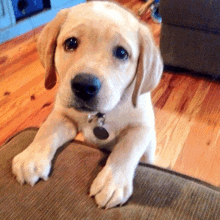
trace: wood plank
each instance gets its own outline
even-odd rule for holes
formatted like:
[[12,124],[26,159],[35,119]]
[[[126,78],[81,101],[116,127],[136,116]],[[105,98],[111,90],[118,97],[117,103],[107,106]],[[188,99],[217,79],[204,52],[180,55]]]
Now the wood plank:
[[212,184],[219,185],[219,177],[218,173],[220,172],[219,160],[220,126],[209,125],[203,122],[199,121],[194,121],[193,125],[189,129],[188,135],[179,155],[178,159],[172,168],[179,172],[207,181]]

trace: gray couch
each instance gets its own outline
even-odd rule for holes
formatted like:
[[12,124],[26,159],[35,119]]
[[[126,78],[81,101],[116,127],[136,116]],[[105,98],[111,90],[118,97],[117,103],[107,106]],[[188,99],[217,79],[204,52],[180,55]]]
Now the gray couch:
[[206,0],[186,0],[182,1],[172,0],[160,0],[160,13],[162,17],[161,46],[160,44],[162,56],[166,65],[183,68],[197,72],[211,75],[214,77],[220,77],[220,1]]
[[118,219],[131,220],[184,220],[188,219],[199,220],[215,220],[220,219],[220,192],[217,188],[200,181],[171,171],[148,165],[140,164],[137,169],[134,181],[134,193],[127,203],[121,207],[117,207],[109,210],[102,209],[98,209],[93,198],[88,197],[89,188],[93,180],[103,166],[107,155],[97,149],[83,145],[76,141],[65,145],[59,151],[53,161],[53,168],[48,181],[40,181],[33,187],[26,185],[20,186],[16,181],[11,172],[11,162],[13,157],[27,147],[32,141],[38,129],[27,129],[14,137],[0,148],[0,219],[5,220],[56,220],[60,219],[71,220],[114,220]]

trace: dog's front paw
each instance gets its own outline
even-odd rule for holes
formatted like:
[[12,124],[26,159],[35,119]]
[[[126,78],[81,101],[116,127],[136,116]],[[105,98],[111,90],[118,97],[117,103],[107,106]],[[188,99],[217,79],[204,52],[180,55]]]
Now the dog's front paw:
[[42,153],[37,152],[31,148],[31,149],[28,148],[13,158],[12,163],[12,172],[16,177],[17,181],[21,184],[27,183],[31,185],[32,186],[41,178],[47,181],[51,166],[51,161],[47,159],[46,155]]
[[95,199],[97,204],[99,208],[104,207],[107,209],[115,206],[124,204],[129,198],[131,196],[133,189],[133,175],[130,174],[132,173],[127,173],[119,168],[118,170],[114,171],[108,166],[105,166],[93,182],[90,189],[90,196],[95,196]]

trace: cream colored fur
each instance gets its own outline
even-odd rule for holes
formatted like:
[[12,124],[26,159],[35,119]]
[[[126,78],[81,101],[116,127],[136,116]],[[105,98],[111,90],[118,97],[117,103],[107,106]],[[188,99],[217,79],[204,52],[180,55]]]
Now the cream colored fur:
[[[138,20],[129,12],[115,3],[105,2],[88,2],[59,12],[54,20],[47,24],[39,37],[38,45],[41,61],[45,68],[45,87],[50,90],[56,83],[58,74],[59,82],[59,87],[53,111],[40,128],[34,140],[29,147],[14,158],[12,164],[12,170],[19,183],[27,183],[33,186],[39,179],[47,180],[51,167],[51,162],[58,148],[68,141],[74,139],[79,131],[83,133],[86,142],[101,148],[107,147],[112,151],[104,167],[92,183],[89,195],[94,196],[98,206],[109,208],[125,203],[131,195],[133,190],[133,177],[140,158],[144,156],[149,163],[153,163],[156,145],[154,123],[154,114],[151,99],[150,92],[159,82],[162,72],[162,61],[159,52],[154,43],[150,32],[147,26]],[[100,79],[102,86],[97,96],[97,103],[92,112],[77,111],[73,106],[84,105],[84,103],[79,103],[71,90],[70,82],[77,73],[91,73]],[[106,113],[106,120],[104,125],[111,137],[104,141],[97,139],[92,132],[95,123],[88,123],[88,115],[98,113],[96,112]],[[118,45],[123,46],[129,53],[129,60],[119,60],[113,56],[112,50]],[[79,41],[79,45],[76,51],[64,51],[64,41],[71,37],[76,37]]]

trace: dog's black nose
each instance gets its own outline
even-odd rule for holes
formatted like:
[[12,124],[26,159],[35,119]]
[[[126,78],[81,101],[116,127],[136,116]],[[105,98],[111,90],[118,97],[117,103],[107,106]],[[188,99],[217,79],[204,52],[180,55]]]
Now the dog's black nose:
[[95,76],[91,74],[83,73],[81,73],[77,75],[71,80],[71,86],[72,90],[75,94],[78,97],[84,101],[87,101],[96,96],[99,92],[101,87],[101,83],[99,79]]

